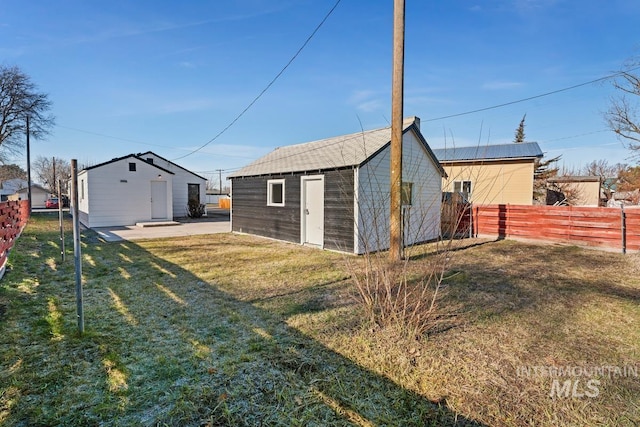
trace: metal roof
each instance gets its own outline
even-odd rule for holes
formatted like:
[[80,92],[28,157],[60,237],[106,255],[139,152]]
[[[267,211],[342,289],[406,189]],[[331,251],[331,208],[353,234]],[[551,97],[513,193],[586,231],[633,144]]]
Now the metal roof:
[[[228,178],[310,171],[316,171],[346,167],[359,166],[390,143],[391,137],[391,127],[386,127],[380,129],[365,131],[306,143],[287,146],[278,148],[228,176]],[[403,122],[403,132],[407,131],[415,122],[419,123],[419,119],[412,117]],[[433,157],[437,164],[437,160],[424,140],[421,134],[419,138]],[[420,134],[417,123],[414,128]]]
[[526,142],[524,143],[515,143],[496,145],[482,145],[467,147],[453,147],[437,149],[432,150],[440,162],[470,161],[485,160],[519,159],[524,158],[540,158],[544,156],[537,142]]

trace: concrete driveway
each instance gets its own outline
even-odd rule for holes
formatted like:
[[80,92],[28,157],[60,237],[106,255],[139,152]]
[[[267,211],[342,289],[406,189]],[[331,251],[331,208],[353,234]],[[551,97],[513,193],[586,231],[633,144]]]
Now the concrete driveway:
[[230,232],[230,225],[229,212],[224,210],[217,210],[213,212],[208,211],[208,217],[196,219],[182,219],[175,221],[163,222],[162,225],[156,225],[152,223],[146,223],[142,226],[98,227],[93,229],[102,239],[108,242],[113,242],[125,240],[136,240],[185,236],[205,234],[226,233]]

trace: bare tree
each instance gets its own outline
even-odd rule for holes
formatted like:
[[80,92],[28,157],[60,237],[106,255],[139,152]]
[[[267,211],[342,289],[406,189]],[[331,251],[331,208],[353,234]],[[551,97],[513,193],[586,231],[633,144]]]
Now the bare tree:
[[628,168],[628,164],[617,163],[612,165],[605,159],[598,160],[595,160],[585,166],[581,171],[584,175],[593,176],[600,176],[603,188],[606,194],[607,199],[611,198],[612,191],[616,185],[622,172]]
[[31,81],[30,77],[23,72],[17,67],[8,67],[0,65],[0,160],[5,160],[8,155],[16,153],[20,148],[24,146],[25,140],[27,116],[29,117],[30,135],[37,138],[47,135],[54,122],[54,117],[48,113],[51,106],[51,102],[46,94],[38,92],[36,85]]
[[62,193],[68,194],[68,181],[71,175],[71,169],[70,164],[68,161],[61,159],[55,159],[55,174],[54,171],[54,159],[41,156],[38,156],[33,163],[33,168],[36,174],[38,181],[42,183],[51,193],[57,193],[57,180],[62,180],[61,189]]
[[625,170],[629,165],[620,163],[613,164],[609,164],[606,159],[602,159],[598,160],[595,160],[591,162],[584,167],[582,172],[586,175],[593,176],[599,176],[604,179],[609,178],[614,178],[618,176],[621,171]]
[[638,114],[638,96],[640,96],[640,77],[634,73],[640,66],[640,58],[635,58],[626,62],[626,71],[621,71],[613,81],[613,86],[620,91],[619,96],[611,98],[609,110],[605,114],[605,118],[609,127],[621,138],[623,143],[626,147],[634,152],[633,157],[640,157],[640,117]]

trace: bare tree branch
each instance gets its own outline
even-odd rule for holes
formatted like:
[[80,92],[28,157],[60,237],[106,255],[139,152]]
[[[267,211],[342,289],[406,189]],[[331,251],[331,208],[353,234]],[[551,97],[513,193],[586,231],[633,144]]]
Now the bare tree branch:
[[35,138],[41,138],[48,134],[55,121],[53,116],[48,113],[52,104],[47,94],[38,92],[36,85],[32,82],[29,76],[24,73],[17,67],[8,67],[0,65],[0,157],[6,156],[6,152],[13,153],[24,147],[26,131],[26,118],[29,117],[30,127],[30,135]]

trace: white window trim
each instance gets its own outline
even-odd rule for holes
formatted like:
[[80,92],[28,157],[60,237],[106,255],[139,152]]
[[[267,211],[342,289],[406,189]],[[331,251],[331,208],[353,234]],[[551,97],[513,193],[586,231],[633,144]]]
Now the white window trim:
[[[285,206],[285,179],[269,179],[267,182],[267,206],[273,206],[280,207]],[[275,184],[282,184],[282,203],[272,203],[272,186]]]
[[473,182],[470,180],[455,180],[457,181],[453,181],[453,189],[454,193],[456,191],[455,189],[456,183],[460,183],[460,192],[463,192],[464,194],[464,184],[468,182],[469,184],[470,192],[469,190],[468,194],[470,197],[473,191]]

